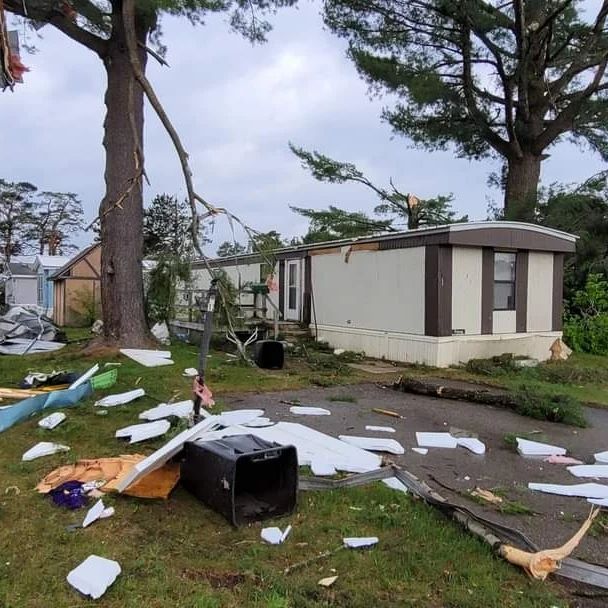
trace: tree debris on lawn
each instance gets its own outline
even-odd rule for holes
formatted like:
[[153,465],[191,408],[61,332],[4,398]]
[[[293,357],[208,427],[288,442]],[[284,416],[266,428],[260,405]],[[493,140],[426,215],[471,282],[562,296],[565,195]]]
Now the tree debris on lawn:
[[499,505],[503,503],[503,498],[499,496],[488,490],[477,487],[469,493],[471,496],[479,498],[482,500],[491,504]]
[[503,545],[498,553],[512,564],[522,567],[531,577],[541,580],[545,580],[547,576],[560,568],[563,560],[570,555],[580,542],[590,527],[593,521],[599,512],[599,509],[592,509],[590,514],[577,533],[566,543],[559,548],[539,551],[533,553],[521,550],[511,546]]

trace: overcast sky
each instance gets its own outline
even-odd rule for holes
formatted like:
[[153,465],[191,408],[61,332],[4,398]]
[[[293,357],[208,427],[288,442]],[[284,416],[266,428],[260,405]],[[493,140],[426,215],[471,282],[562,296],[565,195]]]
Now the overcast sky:
[[[370,212],[376,202],[363,186],[316,183],[286,147],[289,141],[355,164],[380,185],[392,177],[398,186],[423,198],[441,193],[454,193],[456,211],[485,220],[488,198],[500,199],[500,194],[486,185],[488,173],[497,168],[493,163],[461,160],[449,152],[434,153],[413,149],[407,140],[394,134],[379,117],[385,100],[369,99],[366,87],[345,55],[345,44],[323,28],[318,3],[303,2],[298,9],[285,9],[273,18],[274,29],[265,45],[253,46],[229,30],[224,17],[214,15],[204,27],[193,27],[183,20],[164,17],[162,23],[170,68],[162,68],[151,59],[148,74],[190,153],[197,190],[210,201],[230,209],[258,231],[277,230],[286,238],[306,232],[306,221],[290,211],[287,205],[321,208],[331,204]],[[94,218],[103,190],[104,161],[102,143],[104,72],[100,60],[47,25],[35,43],[40,52],[22,57],[31,70],[25,77],[25,83],[0,95],[0,177],[12,181],[31,181],[43,190],[73,191],[82,198],[87,218]],[[147,109],[145,139],[147,172],[152,184],[146,190],[146,201],[161,192],[185,196],[179,164],[170,142],[152,111]],[[564,143],[551,151],[552,157],[543,164],[543,183],[581,181],[604,167],[598,157]],[[229,233],[225,219],[217,222],[210,254]],[[92,240],[90,232],[78,239],[83,246]]]

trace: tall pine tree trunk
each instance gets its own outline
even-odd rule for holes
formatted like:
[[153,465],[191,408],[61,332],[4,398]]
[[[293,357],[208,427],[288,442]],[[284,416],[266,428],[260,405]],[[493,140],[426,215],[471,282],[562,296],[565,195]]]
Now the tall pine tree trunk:
[[541,165],[541,156],[526,153],[520,158],[508,158],[504,204],[505,219],[519,221],[530,222],[534,220],[537,202]]
[[[113,25],[108,54],[104,61],[107,74],[107,88],[105,98],[107,112],[104,124],[104,145],[106,152],[106,166],[105,171],[106,193],[100,207],[102,252],[101,273],[102,310],[105,340],[123,346],[136,347],[149,345],[150,337],[145,317],[142,265],[143,251],[143,186],[138,158],[138,148],[143,145],[143,121],[144,93],[134,77],[128,54],[120,5],[114,7]],[[137,41],[145,44],[149,28],[138,21],[136,28]],[[141,66],[145,70],[146,54],[138,49]]]

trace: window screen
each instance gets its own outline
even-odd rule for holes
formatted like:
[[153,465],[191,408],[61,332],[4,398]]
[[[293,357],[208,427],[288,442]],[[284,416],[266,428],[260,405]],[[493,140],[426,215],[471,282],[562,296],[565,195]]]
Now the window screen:
[[494,310],[515,310],[515,287],[516,265],[516,253],[496,252],[494,258]]

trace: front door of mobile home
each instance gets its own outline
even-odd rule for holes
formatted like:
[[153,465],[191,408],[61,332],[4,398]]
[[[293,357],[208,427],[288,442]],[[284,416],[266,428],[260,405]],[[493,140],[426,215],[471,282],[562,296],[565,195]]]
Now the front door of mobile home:
[[285,292],[284,296],[285,300],[285,320],[300,321],[300,304],[301,300],[300,285],[300,260],[286,261],[286,268]]

